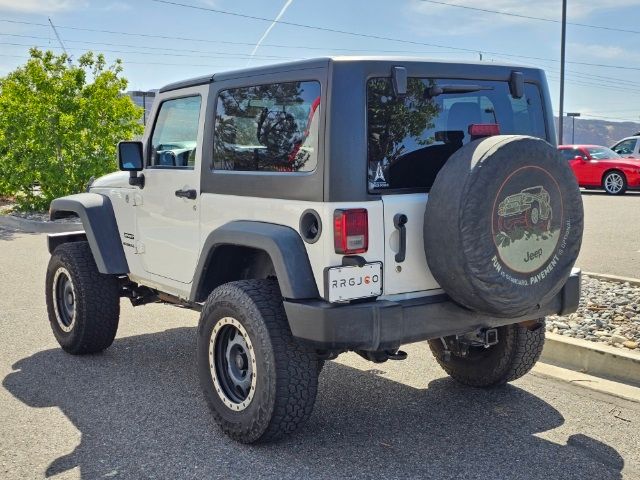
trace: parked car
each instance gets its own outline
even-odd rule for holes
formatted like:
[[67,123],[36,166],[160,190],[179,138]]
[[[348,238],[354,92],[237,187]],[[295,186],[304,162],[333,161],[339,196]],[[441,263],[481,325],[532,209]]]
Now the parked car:
[[633,136],[627,137],[621,140],[613,146],[611,148],[613,151],[623,157],[629,157],[640,158],[640,132]]
[[592,145],[562,145],[558,147],[563,156],[569,163],[581,187],[588,188],[602,188],[610,195],[623,195],[627,189],[640,189],[640,158],[624,158],[611,149],[602,146]]

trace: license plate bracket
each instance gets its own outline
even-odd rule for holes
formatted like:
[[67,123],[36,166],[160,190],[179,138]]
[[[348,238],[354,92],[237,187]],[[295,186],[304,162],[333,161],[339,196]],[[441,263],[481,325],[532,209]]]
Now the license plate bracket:
[[382,294],[382,262],[367,263],[362,266],[345,266],[329,267],[324,270],[325,283],[325,299],[331,303],[340,302],[364,298],[376,297]]

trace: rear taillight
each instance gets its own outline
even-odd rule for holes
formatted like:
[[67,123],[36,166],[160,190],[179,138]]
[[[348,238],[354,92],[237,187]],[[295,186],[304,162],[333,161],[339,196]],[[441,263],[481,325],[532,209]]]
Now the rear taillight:
[[335,252],[341,254],[355,254],[367,252],[368,246],[368,215],[366,209],[347,209],[345,210],[335,210],[334,215],[334,240]]

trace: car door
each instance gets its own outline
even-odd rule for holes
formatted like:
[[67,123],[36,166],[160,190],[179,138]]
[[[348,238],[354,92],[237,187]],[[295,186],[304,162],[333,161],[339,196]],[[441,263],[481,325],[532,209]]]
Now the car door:
[[579,184],[590,186],[599,184],[598,175],[598,162],[591,158],[588,152],[582,148],[574,148],[572,152],[574,159],[570,161],[572,168],[576,174]]
[[156,110],[154,124],[146,144],[146,165],[144,171],[145,184],[139,195],[136,220],[137,224],[136,252],[140,254],[143,267],[147,272],[183,283],[188,283],[192,281],[199,250],[199,202],[201,161],[204,111],[206,103],[207,88],[203,86],[185,89],[157,98],[160,103]]
[[613,152],[614,151],[623,157],[632,157],[637,154],[638,148],[638,139],[630,138],[621,141],[612,147]]

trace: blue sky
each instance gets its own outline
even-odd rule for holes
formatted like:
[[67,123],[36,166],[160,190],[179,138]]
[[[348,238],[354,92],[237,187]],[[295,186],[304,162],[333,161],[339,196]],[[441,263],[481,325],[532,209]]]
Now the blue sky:
[[[283,21],[423,43],[431,46],[368,38],[279,24],[273,25],[259,47],[255,48],[271,24],[267,22],[144,0],[0,0],[0,76],[26,61],[29,45],[59,50],[52,28],[18,22],[45,24],[50,15],[71,55],[78,56],[85,50],[102,51],[109,60],[122,58],[131,89],[151,89],[176,80],[218,71],[323,55],[350,54],[413,55],[452,60],[478,60],[480,51],[484,61],[533,65],[546,69],[556,111],[558,106],[560,42],[560,25],[556,23],[484,12],[419,0],[373,1],[357,0],[174,0],[179,3],[273,19],[280,14]],[[627,32],[569,25],[567,31],[567,61],[567,76],[565,109],[598,118],[640,121],[640,0],[568,0],[568,18],[570,22],[603,26]],[[561,19],[561,0],[441,0],[446,3],[551,19]],[[130,34],[159,35],[172,38],[145,37]],[[119,32],[113,33],[78,30],[78,28]],[[610,65],[605,67],[578,63]]]

